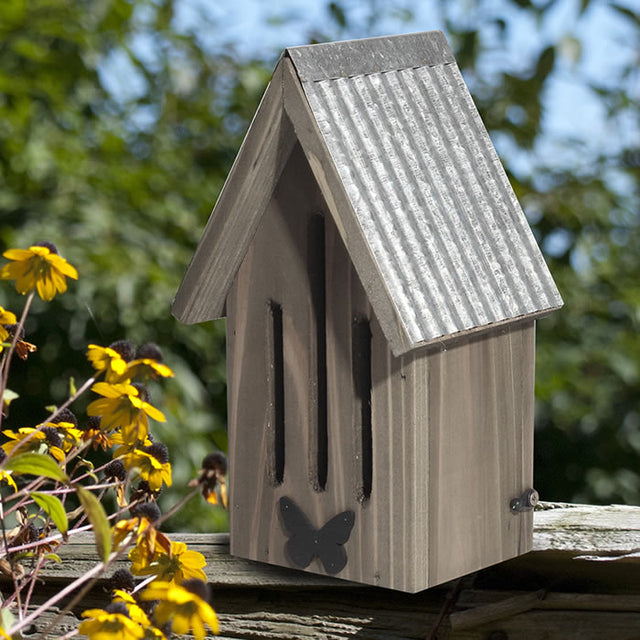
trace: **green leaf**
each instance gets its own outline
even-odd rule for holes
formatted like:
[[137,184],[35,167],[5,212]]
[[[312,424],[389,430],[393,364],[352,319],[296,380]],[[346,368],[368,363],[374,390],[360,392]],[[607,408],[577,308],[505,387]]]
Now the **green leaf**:
[[4,608],[0,610],[0,625],[2,629],[6,631],[10,630],[15,623],[16,619],[13,613],[8,608]]
[[62,534],[66,534],[68,530],[68,521],[65,509],[61,501],[56,496],[38,492],[33,492],[29,495],[48,515]]
[[77,392],[77,388],[75,383],[75,379],[72,375],[69,379],[69,391],[70,397],[74,397]]
[[57,564],[61,564],[62,563],[62,559],[61,558],[58,554],[53,553],[49,553],[44,555],[45,560],[50,560],[56,562]]
[[80,485],[76,487],[78,497],[82,505],[93,528],[97,551],[103,562],[107,562],[111,551],[111,528],[105,511],[99,500],[89,491]]
[[67,482],[68,478],[53,459],[47,455],[36,453],[29,452],[18,455],[14,458],[9,458],[4,465],[5,470],[12,471],[17,474],[29,474],[37,476],[43,476],[58,481]]

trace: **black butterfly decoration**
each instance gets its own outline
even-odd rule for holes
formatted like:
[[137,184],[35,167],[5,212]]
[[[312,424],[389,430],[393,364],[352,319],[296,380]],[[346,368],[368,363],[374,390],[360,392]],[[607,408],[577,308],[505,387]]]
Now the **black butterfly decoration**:
[[306,568],[315,557],[319,558],[327,574],[336,575],[345,568],[347,561],[347,553],[343,546],[348,540],[355,521],[355,513],[349,510],[336,515],[317,531],[301,509],[289,497],[282,497],[279,502],[281,518],[285,531],[289,538],[285,545],[285,552],[290,561],[297,567]]

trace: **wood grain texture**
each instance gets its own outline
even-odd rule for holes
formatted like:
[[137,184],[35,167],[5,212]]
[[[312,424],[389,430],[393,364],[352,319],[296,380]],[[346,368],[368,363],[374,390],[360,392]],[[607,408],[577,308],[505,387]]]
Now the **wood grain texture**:
[[[400,357],[394,357],[316,179],[299,145],[293,151],[236,278],[227,301],[228,377],[232,509],[231,514],[232,552],[250,559],[291,566],[283,548],[288,536],[278,511],[278,500],[285,495],[301,507],[317,530],[337,514],[349,509],[357,515],[349,543],[345,544],[349,561],[339,577],[414,592],[528,551],[531,545],[531,513],[511,514],[508,503],[532,485],[534,322],[459,339],[452,347],[421,349]],[[370,324],[371,480],[370,495],[365,498],[363,471],[362,380],[355,379],[354,325],[360,321]],[[275,303],[282,314],[284,473],[280,483],[274,471],[275,416],[273,323],[270,314]],[[318,421],[326,421],[327,473],[323,484],[318,481]],[[324,249],[325,280],[321,283],[310,264],[319,260],[316,243]],[[306,569],[323,573],[317,558]],[[322,239],[308,232],[316,227],[322,229]]]
[[202,322],[223,316],[225,297],[285,164],[296,141],[293,130],[282,110],[282,69],[277,68],[260,104],[209,220],[174,301],[172,311],[179,320],[186,323]]
[[[307,231],[312,217],[322,210],[323,202],[306,170],[304,157],[298,147],[293,153],[273,198],[266,210],[255,238],[240,269],[227,301],[229,374],[228,381],[230,452],[234,463],[231,474],[231,523],[233,552],[245,557],[288,565],[284,552],[285,537],[277,511],[279,497],[287,496],[303,508],[317,528],[346,506],[323,502],[316,486],[315,469],[317,421],[317,320],[314,307],[315,297],[307,271],[310,238]],[[274,428],[271,422],[273,400],[265,383],[273,374],[272,363],[265,347],[266,337],[270,331],[266,310],[271,301],[281,306],[283,330],[284,390],[284,446],[285,466],[283,480],[279,485],[264,470],[269,467]]]
[[428,385],[430,449],[429,502],[430,514],[430,584],[435,584],[525,552],[531,548],[532,512],[514,514],[509,511],[509,502],[533,485],[533,408],[534,322],[489,333],[481,338],[471,338],[429,356],[430,370]]
[[[601,640],[605,638],[637,640],[640,627],[640,582],[637,578],[637,564],[623,555],[616,561],[603,562],[573,558],[615,555],[620,550],[617,541],[621,532],[626,532],[628,549],[640,548],[640,507],[545,505],[557,508],[534,512],[534,552],[478,573],[473,581],[469,580],[438,631],[438,640],[486,640],[499,631],[511,638],[541,640]],[[220,619],[221,639],[294,639],[301,638],[412,640],[427,638],[451,589],[451,584],[412,595],[350,583],[346,581],[239,559],[229,555],[228,534],[173,534],[171,538],[187,543],[190,549],[203,553],[207,561],[205,571],[212,589],[212,603]],[[34,594],[35,605],[98,562],[92,535],[79,535],[61,549],[62,565],[50,564]],[[107,605],[104,582],[100,582],[75,611],[76,615],[86,608]],[[74,629],[77,618],[68,614],[52,638]],[[458,615],[467,621],[475,615],[483,624],[454,629]],[[563,591],[558,576],[573,577],[572,590]],[[7,576],[0,576],[0,587],[5,595],[11,587]],[[47,620],[43,615],[32,632],[42,631]],[[636,574],[635,581],[622,578],[625,568]],[[540,569],[534,582],[531,575],[531,565]],[[610,549],[606,547],[607,531],[613,541]],[[123,558],[116,568],[127,565]]]

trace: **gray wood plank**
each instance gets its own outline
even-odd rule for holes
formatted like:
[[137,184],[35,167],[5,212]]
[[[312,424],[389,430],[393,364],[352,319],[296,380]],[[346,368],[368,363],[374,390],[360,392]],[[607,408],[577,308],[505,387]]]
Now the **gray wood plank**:
[[224,316],[224,302],[231,283],[242,260],[282,170],[296,141],[292,128],[282,110],[282,70],[277,68],[261,102],[214,209],[173,304],[172,312],[182,322],[191,324]]
[[[444,617],[437,636],[441,640],[485,640],[491,636],[540,640],[597,640],[614,637],[626,640],[637,640],[640,627],[640,581],[610,580],[618,575],[616,567],[629,567],[637,573],[637,565],[622,554],[619,560],[605,562],[571,559],[576,555],[607,555],[606,534],[611,534],[611,553],[640,548],[640,507],[557,505],[546,504],[535,513],[535,547],[539,550],[503,564],[511,567],[510,573],[495,574],[495,569],[486,569],[479,573],[474,584],[469,580],[451,610],[452,616],[478,611],[477,619],[484,624],[453,630],[449,616]],[[355,584],[344,581],[242,560],[228,555],[228,534],[173,534],[172,538],[186,542],[191,549],[204,553],[208,563],[206,573],[213,588],[212,603],[218,614],[221,626],[220,638],[236,639],[354,638],[401,640],[428,638],[451,590],[451,584],[416,594],[405,594]],[[92,535],[77,535],[59,549],[64,563],[48,566],[34,594],[35,605],[92,566],[97,560]],[[545,582],[549,588],[542,599],[535,594],[540,587],[527,587],[530,579],[527,558],[555,565],[558,573],[578,575],[580,567],[591,567],[580,583],[574,583],[575,591],[563,592],[552,588],[560,585],[556,580]],[[75,614],[86,608],[105,605],[108,597],[101,584],[89,594]],[[69,614],[55,632],[59,635],[75,627],[75,618]],[[3,592],[11,588],[7,576],[0,576]],[[43,630],[46,620],[43,615],[34,631]],[[625,548],[619,547],[622,533],[628,539]],[[536,606],[523,609],[523,599]],[[617,591],[602,591],[617,584]]]
[[[430,543],[430,583],[434,584],[514,556],[531,548],[531,511],[514,515],[509,510],[509,501],[531,486],[533,417],[529,386],[533,367],[533,322],[525,326],[507,329],[479,338],[470,338],[430,356],[429,394],[431,463],[429,489],[431,514]],[[524,377],[526,390],[520,387]]]

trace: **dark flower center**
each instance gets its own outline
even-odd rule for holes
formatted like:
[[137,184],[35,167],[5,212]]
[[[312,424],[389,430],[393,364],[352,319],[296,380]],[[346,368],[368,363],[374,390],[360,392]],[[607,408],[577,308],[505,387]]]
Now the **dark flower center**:
[[181,586],[192,593],[198,596],[206,602],[209,602],[210,592],[208,584],[196,578],[192,578],[183,581]]
[[163,358],[162,352],[160,348],[157,344],[153,343],[146,343],[139,348],[136,354],[136,359],[150,359],[158,362],[162,362]]
[[131,515],[135,517],[144,517],[151,522],[154,522],[161,517],[161,511],[155,502],[146,502],[141,504],[132,506],[130,510]]
[[105,478],[116,479],[122,481],[126,478],[127,474],[125,467],[122,460],[117,459],[112,461],[107,465],[105,466],[104,471]]
[[73,412],[67,408],[59,410],[51,421],[53,423],[57,424],[62,422],[71,423],[77,428],[78,424],[78,420]]
[[215,471],[221,475],[226,475],[227,471],[227,460],[224,454],[220,452],[212,452],[203,458],[202,467],[203,469],[208,470]]
[[54,254],[59,255],[58,249],[57,249],[56,245],[50,242],[46,241],[41,241],[32,246],[46,247],[45,248],[49,249],[50,253]]
[[47,441],[50,446],[54,446],[60,448],[62,445],[62,439],[58,432],[56,428],[52,427],[43,427],[42,431]]
[[135,588],[135,579],[131,572],[128,569],[124,568],[123,569],[119,569],[114,572],[109,581],[111,589],[118,589],[130,592]]
[[160,442],[154,442],[153,444],[144,448],[143,451],[147,453],[155,458],[162,464],[166,464],[169,460],[169,452],[168,447],[164,444]]

